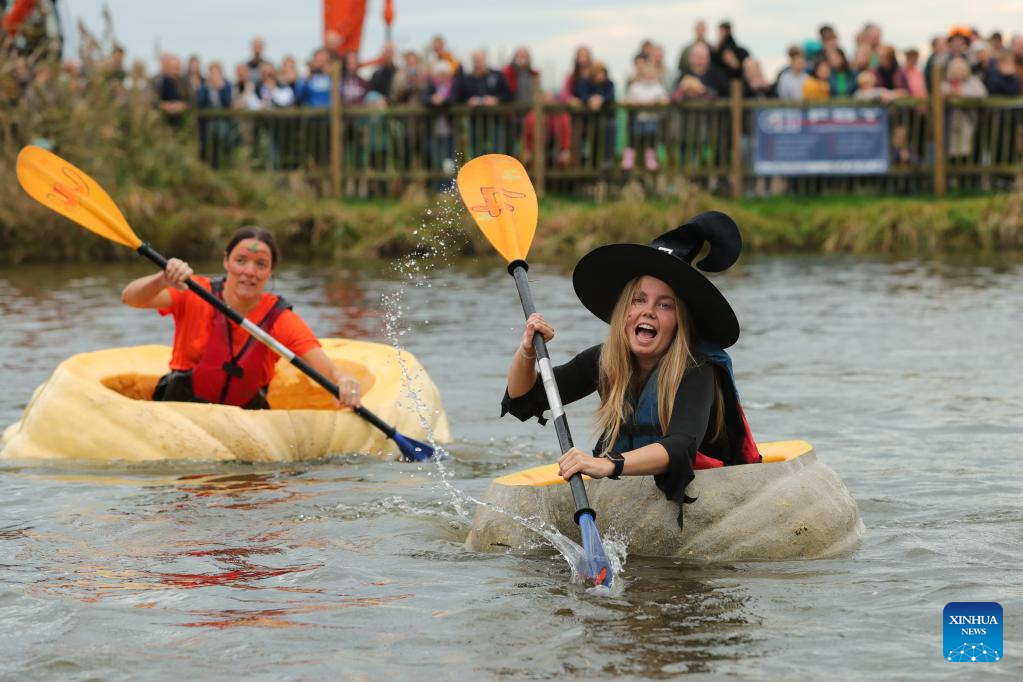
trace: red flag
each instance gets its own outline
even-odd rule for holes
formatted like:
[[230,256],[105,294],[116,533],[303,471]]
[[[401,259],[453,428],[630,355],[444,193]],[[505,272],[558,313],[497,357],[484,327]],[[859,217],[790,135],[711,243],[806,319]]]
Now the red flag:
[[17,0],[3,18],[3,26],[12,38],[16,34],[20,26],[31,14],[35,5],[35,0]]
[[335,50],[340,54],[352,51],[358,52],[360,44],[366,6],[366,0],[324,0],[324,42],[327,47]]

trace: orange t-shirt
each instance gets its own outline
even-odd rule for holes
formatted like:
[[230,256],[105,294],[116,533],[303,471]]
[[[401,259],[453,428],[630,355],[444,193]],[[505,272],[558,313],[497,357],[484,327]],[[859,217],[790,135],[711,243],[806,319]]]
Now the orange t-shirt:
[[[170,307],[158,309],[161,315],[173,315],[175,326],[174,342],[169,366],[171,370],[189,370],[195,367],[206,349],[213,320],[214,308],[190,290],[182,291],[170,287],[169,291],[172,301]],[[320,345],[314,334],[300,317],[291,310],[284,310],[270,329],[270,334],[300,357]],[[275,304],[275,297],[265,292],[259,305],[245,317],[257,325]],[[249,338],[249,334],[233,322],[229,322],[232,333],[232,353],[237,354]],[[266,376],[273,377],[274,366],[280,358],[273,350],[266,353]],[[194,280],[205,289],[212,291],[210,278],[195,275]]]

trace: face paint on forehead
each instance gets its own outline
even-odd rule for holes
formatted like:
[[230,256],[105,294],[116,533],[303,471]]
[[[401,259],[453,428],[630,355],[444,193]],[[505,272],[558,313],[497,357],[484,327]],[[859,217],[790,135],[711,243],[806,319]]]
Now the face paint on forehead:
[[257,240],[252,240],[248,246],[247,245],[247,250],[253,253],[259,252],[261,250],[260,248],[261,242]]

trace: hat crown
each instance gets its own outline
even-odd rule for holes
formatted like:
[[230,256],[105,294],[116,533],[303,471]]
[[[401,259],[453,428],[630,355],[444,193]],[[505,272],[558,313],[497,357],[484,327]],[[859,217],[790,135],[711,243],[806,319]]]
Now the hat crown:
[[728,215],[718,211],[709,211],[696,216],[686,223],[657,237],[650,243],[651,247],[670,254],[691,265],[706,243],[710,248],[706,256],[694,265],[705,272],[720,272],[727,269],[736,262],[741,252],[742,245],[741,234],[737,225]]

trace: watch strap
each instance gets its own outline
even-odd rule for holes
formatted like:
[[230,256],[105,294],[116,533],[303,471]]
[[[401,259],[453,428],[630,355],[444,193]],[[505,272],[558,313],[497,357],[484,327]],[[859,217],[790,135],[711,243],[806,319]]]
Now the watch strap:
[[614,480],[618,480],[622,474],[625,460],[621,453],[613,451],[608,451],[605,456],[613,463],[614,467],[613,473],[607,477]]

